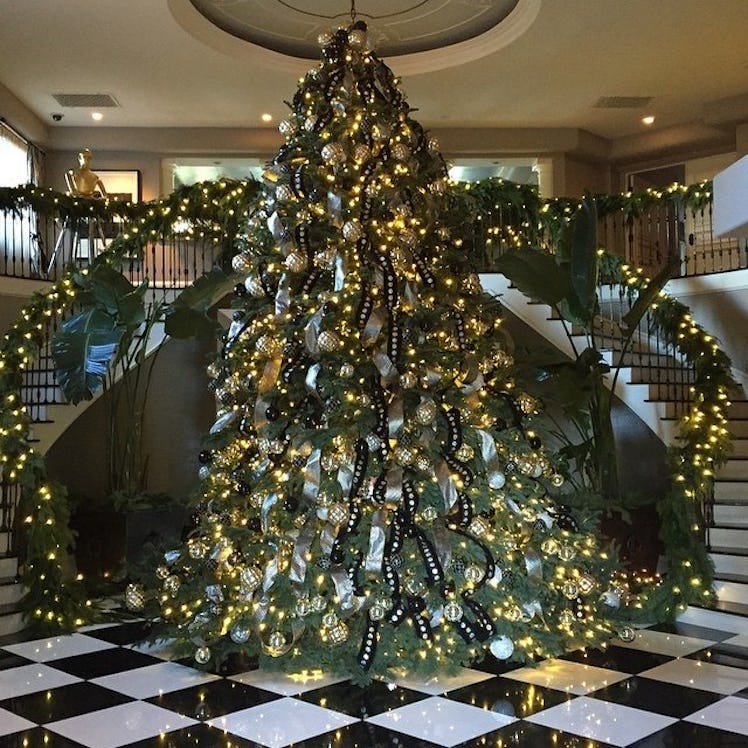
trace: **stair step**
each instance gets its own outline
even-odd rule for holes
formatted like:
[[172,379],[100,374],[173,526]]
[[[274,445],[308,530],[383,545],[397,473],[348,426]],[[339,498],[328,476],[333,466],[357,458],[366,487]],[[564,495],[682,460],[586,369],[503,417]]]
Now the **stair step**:
[[741,504],[715,504],[713,508],[714,512],[714,525],[720,527],[744,528],[748,529],[748,504]]
[[672,382],[656,383],[648,382],[650,400],[667,402],[676,401],[687,403],[693,398],[692,385],[688,383],[680,382]]
[[731,435],[736,438],[740,439],[744,439],[748,438],[748,420],[737,420],[730,418],[728,413],[728,428]]
[[12,634],[16,634],[24,629],[26,625],[24,614],[18,611],[14,611],[0,615],[0,637],[8,636]]
[[728,416],[733,419],[748,419],[748,400],[732,400],[728,410]]
[[725,480],[729,481],[742,480],[748,481],[748,459],[732,458],[716,471],[716,477],[720,480]]
[[720,601],[735,603],[739,603],[748,606],[748,583],[729,581],[715,580],[714,589],[717,596]]
[[748,481],[728,481],[720,478],[714,482],[714,497],[716,503],[724,502],[727,503],[748,503]]
[[748,438],[732,438],[732,451],[730,454],[731,457],[746,458],[748,459]]
[[714,548],[723,548],[748,549],[748,529],[724,528],[714,527],[709,530],[709,539],[710,545]]
[[18,572],[18,558],[13,556],[6,556],[4,557],[0,556],[0,578],[11,578],[16,576]]
[[25,593],[25,588],[13,578],[8,578],[4,580],[0,580],[0,606],[16,605],[22,598]]
[[748,582],[748,555],[740,555],[717,552],[713,551],[708,554],[714,564],[715,572],[715,577],[724,578],[725,575],[745,577],[745,581]]
[[638,384],[651,384],[680,385],[687,389],[691,386],[695,378],[694,372],[690,370],[686,370],[679,368],[643,367],[630,364],[631,368],[630,382]]

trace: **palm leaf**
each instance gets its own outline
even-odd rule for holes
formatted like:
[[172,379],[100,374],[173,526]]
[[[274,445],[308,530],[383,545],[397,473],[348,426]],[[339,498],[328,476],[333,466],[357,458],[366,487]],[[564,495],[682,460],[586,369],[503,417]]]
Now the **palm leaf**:
[[92,399],[95,392],[102,387],[110,364],[116,354],[125,329],[116,324],[116,320],[105,311],[97,308],[88,308],[65,321],[52,339],[51,350],[55,362],[57,382],[69,402],[73,404]]

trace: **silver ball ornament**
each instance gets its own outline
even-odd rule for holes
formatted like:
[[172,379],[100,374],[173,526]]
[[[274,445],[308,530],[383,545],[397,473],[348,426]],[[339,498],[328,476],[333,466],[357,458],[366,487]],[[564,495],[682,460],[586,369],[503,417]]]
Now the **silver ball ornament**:
[[499,636],[490,643],[489,647],[491,654],[498,659],[505,660],[512,656],[514,649],[514,645],[511,639],[506,636]]
[[237,644],[243,644],[247,642],[251,634],[251,629],[244,622],[237,622],[230,630],[229,635],[232,641]]
[[205,646],[201,646],[196,649],[194,656],[195,661],[199,664],[204,665],[208,663],[211,657],[211,653],[209,648]]

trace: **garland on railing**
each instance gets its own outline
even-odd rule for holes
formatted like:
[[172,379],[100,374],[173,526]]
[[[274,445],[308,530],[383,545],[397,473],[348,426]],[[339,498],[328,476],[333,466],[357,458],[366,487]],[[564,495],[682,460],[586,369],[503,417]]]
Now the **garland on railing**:
[[[75,277],[88,271],[72,268],[48,289],[34,293],[22,310],[19,319],[3,337],[0,352],[0,479],[20,492],[18,519],[23,531],[24,560],[21,581],[27,591],[23,603],[31,626],[38,631],[70,630],[93,618],[93,611],[81,575],[71,580],[66,561],[75,542],[69,527],[70,510],[65,488],[49,480],[43,458],[35,452],[28,441],[30,422],[20,395],[24,373],[45,343],[44,330],[51,320],[66,313],[80,290]],[[170,232],[175,221],[190,221],[185,231],[219,240],[233,233],[237,218],[251,211],[257,192],[256,182],[231,182],[224,180],[182,189],[165,199],[136,205],[90,198],[76,198],[33,186],[0,190],[0,210],[19,212],[27,207],[40,213],[50,211],[64,217],[80,218],[121,216],[131,222],[129,231],[119,236],[95,261],[118,266],[127,254],[142,247],[148,240]]]
[[[71,270],[49,289],[35,294],[0,345],[0,468],[4,482],[17,485],[21,492],[20,518],[25,530],[25,561],[22,581],[29,590],[24,602],[32,623],[58,630],[73,628],[92,616],[82,583],[66,577],[65,558],[74,542],[68,527],[68,507],[65,490],[48,480],[42,459],[27,443],[29,422],[19,395],[24,371],[40,347],[45,323],[68,310],[78,290]],[[670,565],[665,581],[642,588],[635,604],[644,619],[673,617],[687,602],[710,600],[711,566],[700,538],[703,525],[698,506],[710,496],[714,468],[725,460],[730,445],[724,412],[732,383],[729,360],[702,328],[693,322],[686,307],[662,293],[654,308],[655,321],[663,335],[675,345],[696,370],[694,407],[681,422],[682,445],[669,451],[673,480],[672,490],[657,503],[663,526],[662,535]],[[66,196],[43,188],[0,189],[0,210],[19,211],[25,208],[75,217],[123,217],[129,228],[96,260],[117,265],[127,253],[174,230],[176,225],[186,233],[234,244],[239,223],[256,207],[258,184],[223,180],[186,187],[165,199],[139,205]],[[461,210],[466,229],[471,220],[502,213],[502,240],[522,245],[538,241],[541,236],[553,236],[559,220],[568,220],[578,202],[573,200],[539,201],[535,189],[493,179],[455,188],[455,210]],[[595,197],[600,214],[617,210],[633,216],[664,199],[698,211],[712,200],[708,182],[694,187],[674,187],[662,193],[651,191],[639,195],[601,196]],[[621,266],[625,284],[637,291],[648,282],[641,273]]]

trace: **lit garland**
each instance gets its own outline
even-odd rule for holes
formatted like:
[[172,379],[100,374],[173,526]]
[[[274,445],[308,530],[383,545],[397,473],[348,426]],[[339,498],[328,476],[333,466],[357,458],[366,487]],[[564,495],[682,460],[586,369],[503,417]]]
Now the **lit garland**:
[[[729,362],[711,337],[692,321],[685,307],[662,294],[653,311],[661,330],[697,369],[693,409],[680,423],[682,442],[670,452],[674,480],[671,492],[657,505],[663,524],[663,539],[670,566],[665,582],[642,586],[636,605],[643,620],[673,616],[688,602],[706,602],[711,598],[711,566],[700,539],[703,529],[697,512],[699,504],[710,496],[714,468],[725,460],[730,440],[724,414],[730,385]],[[4,479],[19,486],[22,497],[20,511],[24,526],[26,559],[23,581],[29,592],[24,604],[34,622],[53,628],[70,628],[91,617],[91,609],[80,584],[65,578],[63,559],[73,542],[67,526],[68,511],[64,489],[48,482],[42,461],[25,440],[29,423],[19,398],[22,373],[37,351],[46,322],[65,312],[76,296],[72,272],[48,290],[37,294],[22,312],[18,323],[6,334],[0,354],[0,450]],[[136,230],[119,238],[100,260],[118,264],[123,254],[171,231],[180,220],[187,232],[240,246],[242,238],[236,235],[238,225],[257,209],[253,183],[224,181],[192,187],[161,201],[136,205],[85,200],[34,187],[0,191],[0,208],[18,211],[28,206],[41,214],[59,211],[61,215],[88,217],[124,216]],[[457,200],[469,205],[475,219],[503,207],[513,220],[505,221],[504,239],[519,244],[534,242],[544,232],[551,233],[547,224],[573,212],[575,200],[538,202],[533,191],[494,179],[459,189]],[[711,198],[708,183],[690,187],[675,186],[663,192],[650,191],[640,195],[597,196],[598,208],[635,215],[663,201],[684,201],[693,210],[705,209]],[[645,282],[641,274],[624,268],[626,283],[632,288],[640,288]]]

